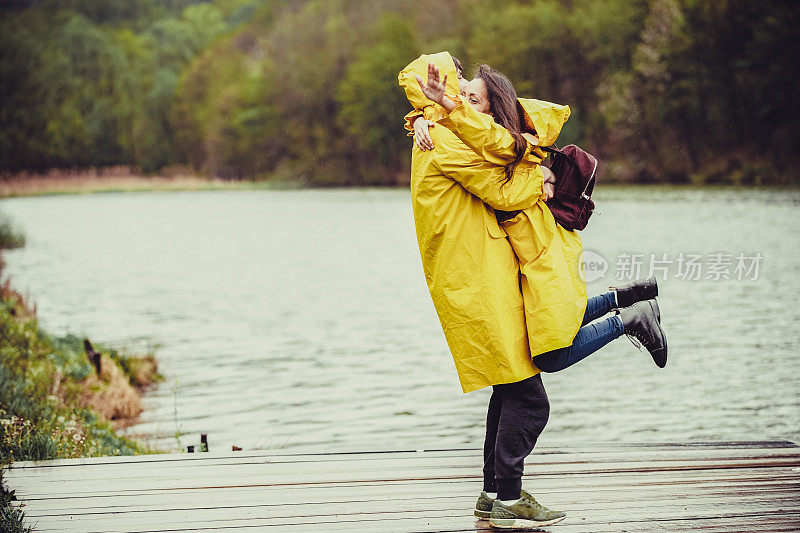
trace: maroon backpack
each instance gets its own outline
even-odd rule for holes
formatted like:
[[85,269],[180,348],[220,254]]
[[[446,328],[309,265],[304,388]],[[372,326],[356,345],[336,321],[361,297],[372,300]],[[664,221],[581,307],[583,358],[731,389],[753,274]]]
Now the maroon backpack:
[[546,202],[556,221],[567,230],[583,230],[586,226],[595,206],[591,198],[596,179],[597,159],[575,145],[568,145],[561,149],[550,147],[542,147],[551,154],[550,170],[555,174],[555,189],[554,196]]

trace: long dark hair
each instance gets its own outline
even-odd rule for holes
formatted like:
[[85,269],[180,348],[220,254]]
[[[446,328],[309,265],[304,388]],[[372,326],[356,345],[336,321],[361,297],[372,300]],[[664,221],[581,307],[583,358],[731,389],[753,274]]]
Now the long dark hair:
[[476,69],[474,77],[482,79],[486,87],[489,104],[489,111],[496,122],[506,128],[515,140],[514,150],[515,156],[513,160],[505,166],[506,180],[511,178],[514,170],[523,158],[527,148],[527,143],[522,135],[522,124],[524,120],[521,108],[518,103],[515,90],[509,79],[500,72],[485,64],[481,64]]

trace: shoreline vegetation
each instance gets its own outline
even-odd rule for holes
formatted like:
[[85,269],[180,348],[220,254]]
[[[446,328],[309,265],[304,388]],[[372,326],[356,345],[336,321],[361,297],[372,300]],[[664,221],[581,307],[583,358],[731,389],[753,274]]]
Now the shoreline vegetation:
[[80,194],[104,192],[163,191],[230,190],[241,190],[265,188],[295,188],[302,185],[289,182],[265,181],[260,182],[232,180],[204,177],[193,173],[171,172],[155,175],[147,175],[128,167],[108,167],[85,170],[69,170],[53,169],[45,173],[32,173],[24,172],[13,174],[0,175],[0,199],[5,198],[62,194]]
[[[254,190],[277,190],[321,188],[376,187],[357,183],[338,183],[332,186],[312,184],[290,179],[235,180],[216,177],[207,177],[183,170],[148,176],[137,169],[128,167],[107,167],[92,169],[72,170],[52,169],[45,173],[22,172],[13,174],[0,174],[0,199],[35,196],[119,192]],[[603,183],[610,186],[630,186],[682,188],[703,187],[727,187],[747,189],[756,188],[785,189],[798,189],[800,183],[792,180],[781,182],[760,175],[756,170],[746,177],[734,176],[724,179],[690,179],[677,183],[652,182],[644,183],[603,179]],[[0,247],[13,248],[24,246],[25,237],[14,229],[13,224],[0,214]],[[395,184],[377,186],[383,188],[408,187],[399,179]]]
[[[60,337],[51,335],[39,326],[36,314],[36,306],[12,287],[8,279],[0,283],[0,530],[5,531],[31,531],[23,524],[24,511],[14,506],[14,492],[4,485],[3,472],[12,462],[112,455],[132,455],[160,452],[146,444],[118,436],[115,431],[134,422],[142,411],[141,394],[152,384],[162,379],[153,353],[137,354],[92,343],[88,340],[71,334]],[[0,217],[0,280],[3,271],[2,249],[24,245],[24,237],[11,226],[7,218]]]

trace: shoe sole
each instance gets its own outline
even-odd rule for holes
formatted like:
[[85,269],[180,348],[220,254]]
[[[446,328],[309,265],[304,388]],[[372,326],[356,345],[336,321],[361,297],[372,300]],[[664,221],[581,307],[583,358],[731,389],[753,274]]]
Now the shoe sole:
[[541,521],[517,518],[511,519],[491,519],[490,522],[491,526],[495,528],[506,529],[538,528],[560,522],[566,518],[565,516],[554,519]]
[[651,300],[654,305],[654,311],[657,321],[660,326],[661,320],[661,318],[660,309],[658,305],[657,300],[654,298]]
[[657,278],[653,276],[646,281],[651,282],[652,280],[653,290],[653,295],[651,299],[657,298],[658,294],[658,289]]
[[654,353],[645,348],[637,338],[633,334],[625,333],[627,337],[638,350],[649,354],[656,365],[660,368],[665,368],[667,361],[667,341],[666,336],[660,324],[660,310],[656,299],[652,299],[644,301],[650,304],[650,309],[656,317],[658,326],[658,334],[663,345],[664,346],[663,351],[659,350]]
[[660,350],[655,353],[650,353],[656,365],[660,368],[665,368],[667,361],[667,338],[660,325],[660,310],[657,302],[654,298],[648,301],[654,314],[657,318],[657,321],[659,325],[658,329],[664,346],[663,353]]

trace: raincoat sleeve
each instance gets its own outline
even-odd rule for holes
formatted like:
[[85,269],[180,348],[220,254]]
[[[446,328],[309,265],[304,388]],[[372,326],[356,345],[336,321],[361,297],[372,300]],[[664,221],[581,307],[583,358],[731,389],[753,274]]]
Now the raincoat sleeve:
[[413,110],[407,114],[406,114],[404,118],[405,122],[404,127],[407,131],[407,136],[414,136],[414,130],[413,125],[415,120],[420,117],[424,117],[424,108],[421,110]]
[[492,164],[459,142],[453,136],[450,140],[435,129],[431,132],[438,150],[442,155],[433,159],[432,164],[436,166],[441,173],[459,183],[468,191],[496,210],[509,211],[527,209],[546,199],[543,186],[544,178],[539,165],[519,167],[507,181],[504,167]]
[[[492,164],[504,166],[514,159],[514,153],[515,141],[506,128],[495,122],[491,116],[477,111],[465,100],[463,96],[459,96],[455,109],[437,122],[450,130],[463,142],[484,159]],[[531,137],[525,136],[530,143]]]
[[[455,101],[458,105],[450,114],[437,121],[448,128],[466,144],[488,161],[503,166],[514,159],[514,139],[506,129],[495,122],[490,116],[475,110],[464,97],[460,96]],[[524,113],[523,137],[532,145],[532,153],[542,161],[547,155],[541,150],[540,146],[550,146],[555,142],[570,114],[569,106],[533,99],[517,99]]]
[[430,121],[436,122],[445,116],[446,116],[446,110],[438,106],[429,105],[419,109],[412,110],[404,117],[405,123],[404,127],[408,132],[408,136],[414,136],[414,120],[419,117],[423,117]]

